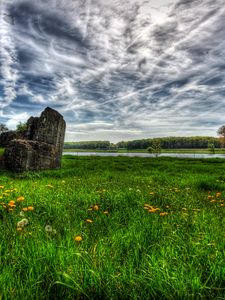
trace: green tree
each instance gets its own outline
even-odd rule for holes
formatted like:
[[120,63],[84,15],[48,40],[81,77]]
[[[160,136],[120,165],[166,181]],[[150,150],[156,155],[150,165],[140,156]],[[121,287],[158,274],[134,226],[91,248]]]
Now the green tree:
[[213,142],[209,142],[208,145],[208,150],[210,154],[215,154],[215,146]]
[[225,125],[224,125],[222,126],[217,130],[217,134],[218,134],[220,138],[220,142],[223,148],[225,145]]
[[152,153],[156,155],[157,157],[161,152],[161,144],[159,140],[155,139],[154,139],[152,143],[152,146],[147,148],[147,151],[150,153]]
[[6,126],[5,124],[0,124],[0,134],[9,130]]
[[17,124],[16,128],[16,132],[22,133],[23,132],[27,130],[27,123],[26,122],[22,123],[24,122],[19,122],[19,124]]

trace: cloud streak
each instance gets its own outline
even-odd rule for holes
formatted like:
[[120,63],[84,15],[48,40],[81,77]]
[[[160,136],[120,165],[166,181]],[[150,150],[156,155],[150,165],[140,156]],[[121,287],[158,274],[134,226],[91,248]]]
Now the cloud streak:
[[115,140],[171,135],[215,135],[218,127],[224,123],[225,107],[225,78],[224,74],[225,68],[224,58],[225,54],[224,26],[225,10],[222,0],[208,0],[204,1],[188,0],[168,0],[154,1],[136,0],[123,1],[113,0],[109,2],[98,0],[63,1],[55,0],[48,1],[4,0],[1,5],[0,34],[1,43],[0,62],[0,104],[1,114],[10,123],[10,115],[21,114],[25,111],[28,115],[37,114],[47,105],[57,109],[64,114],[68,124],[67,139],[81,139],[86,140],[94,134],[98,139],[105,138]]

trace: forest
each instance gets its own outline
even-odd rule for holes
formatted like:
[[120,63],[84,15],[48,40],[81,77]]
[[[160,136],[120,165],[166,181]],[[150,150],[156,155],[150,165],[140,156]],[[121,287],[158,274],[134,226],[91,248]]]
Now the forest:
[[100,150],[98,149],[104,150],[125,149],[129,150],[142,149],[146,149],[151,146],[156,142],[160,143],[161,149],[206,149],[210,146],[208,145],[212,145],[216,148],[220,148],[224,146],[220,138],[205,136],[194,136],[190,137],[167,137],[155,138],[143,139],[127,141],[121,141],[115,144],[111,143],[108,141],[93,141],[71,142],[65,142],[64,149],[87,149],[93,150],[91,149]]

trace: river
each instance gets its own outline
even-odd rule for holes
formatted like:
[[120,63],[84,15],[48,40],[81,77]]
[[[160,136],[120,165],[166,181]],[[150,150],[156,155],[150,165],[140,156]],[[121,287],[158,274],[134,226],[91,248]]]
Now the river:
[[[156,157],[156,156],[156,154],[142,153],[137,153],[139,152],[133,153],[130,152],[126,153],[108,152],[63,152],[63,155],[85,156],[93,156],[112,157],[122,156],[131,157]],[[179,153],[162,153],[158,155],[157,156],[160,157],[166,157],[185,158],[225,158],[225,154],[193,154],[187,153],[189,154]]]

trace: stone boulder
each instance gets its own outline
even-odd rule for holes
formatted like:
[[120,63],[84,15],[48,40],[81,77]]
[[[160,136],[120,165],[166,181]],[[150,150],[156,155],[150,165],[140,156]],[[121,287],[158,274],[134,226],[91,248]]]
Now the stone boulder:
[[21,171],[38,170],[59,168],[61,165],[61,158],[63,149],[66,124],[61,114],[48,107],[42,112],[40,117],[31,117],[27,122],[27,130],[23,134],[23,138],[21,139],[16,138],[9,142],[5,150],[4,157],[4,163],[6,168],[13,171]]
[[18,139],[22,137],[20,134],[14,131],[9,131],[1,133],[0,138],[0,147],[4,147],[4,148],[8,146],[11,140],[12,141],[14,139]]
[[56,159],[56,150],[54,146],[47,143],[29,140],[21,140],[17,139],[19,140],[14,140],[10,142],[10,143],[6,149],[4,154],[5,166],[7,169],[12,170],[17,172],[33,170],[37,170],[50,169],[55,168],[57,164]]

